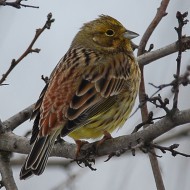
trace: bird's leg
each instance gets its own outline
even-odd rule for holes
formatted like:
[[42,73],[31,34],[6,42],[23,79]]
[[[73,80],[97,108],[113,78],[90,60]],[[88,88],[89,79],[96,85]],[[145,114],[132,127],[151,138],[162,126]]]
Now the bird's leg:
[[110,139],[112,139],[113,138],[109,132],[105,131],[102,133],[104,134],[103,138],[99,141],[98,141],[96,145],[96,149],[107,140]]
[[89,143],[87,141],[77,140],[75,140],[75,142],[77,146],[76,155],[75,154],[76,160],[79,155],[81,148],[83,145]]

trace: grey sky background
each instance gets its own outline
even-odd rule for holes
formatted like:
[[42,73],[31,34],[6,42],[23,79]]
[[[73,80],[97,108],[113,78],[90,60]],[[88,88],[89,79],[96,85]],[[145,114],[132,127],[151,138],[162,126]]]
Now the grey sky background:
[[[140,34],[140,37],[134,39],[134,43],[138,44],[144,32],[154,16],[160,3],[158,0],[145,0],[141,1],[137,0],[100,0],[92,1],[86,0],[70,1],[59,0],[55,1],[45,0],[39,1],[29,1],[25,3],[40,6],[40,9],[23,8],[19,10],[11,7],[0,7],[0,75],[4,73],[8,68],[13,58],[18,58],[24,51],[31,41],[37,28],[42,27],[46,19],[47,14],[51,11],[55,20],[50,30],[45,31],[34,46],[34,48],[40,48],[41,52],[38,54],[33,53],[28,56],[15,68],[6,81],[9,85],[0,88],[0,119],[3,121],[30,105],[36,101],[45,83],[40,79],[42,74],[48,76],[61,58],[66,52],[74,36],[82,25],[84,23],[96,18],[101,14],[107,14],[117,19],[127,28]],[[14,175],[19,189],[24,190],[43,189],[52,190],[63,181],[65,181],[72,172],[81,173],[73,184],[73,189],[82,190],[90,189],[93,190],[115,189],[126,190],[152,190],[156,189],[149,161],[147,156],[139,153],[134,157],[129,155],[111,159],[111,161],[104,163],[105,157],[97,162],[95,166],[98,169],[94,173],[87,168],[81,168],[75,165],[70,172],[65,172],[62,168],[48,169],[39,177],[33,177],[25,181],[20,181],[19,176],[20,168],[14,168]],[[167,190],[190,190],[190,159],[178,156],[174,158],[169,153],[159,160],[162,173]],[[162,21],[154,32],[148,43],[154,43],[154,49],[157,49],[177,40],[177,35],[174,29],[177,24],[175,17],[176,11],[190,11],[190,0],[172,0],[167,10],[168,14]],[[145,69],[147,89],[147,93],[152,93],[156,90],[147,84],[149,81],[157,85],[170,82],[176,70],[176,61],[177,54],[174,54],[148,65]],[[121,130],[115,132],[113,136],[123,135],[131,132],[134,126],[140,122],[140,114],[139,112],[129,119]],[[181,88],[180,95],[180,108],[185,109],[190,107],[190,103],[189,99],[190,87]],[[190,149],[189,137],[179,139],[170,141],[165,144],[169,146],[173,143],[180,143],[179,150],[188,153]],[[26,122],[14,131],[17,135],[22,135],[32,127],[32,122]],[[183,53],[182,72],[190,62],[190,52]],[[162,92],[163,98],[171,95],[170,90],[167,89]],[[189,24],[184,28],[184,34],[190,35],[190,27]],[[72,139],[66,138],[67,141],[73,142]],[[170,132],[181,129],[181,126]],[[135,105],[138,106],[138,99]],[[157,115],[163,115],[158,112]]]

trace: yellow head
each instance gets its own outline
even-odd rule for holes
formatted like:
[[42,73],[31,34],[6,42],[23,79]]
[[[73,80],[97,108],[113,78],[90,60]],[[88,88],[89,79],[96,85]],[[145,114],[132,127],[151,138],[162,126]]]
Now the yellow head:
[[90,22],[85,24],[77,34],[74,39],[72,43],[71,47],[78,46],[83,46],[83,47],[102,52],[109,52],[128,51],[132,51],[131,44],[131,39],[137,37],[138,35],[137,33],[127,30],[120,22],[113,18],[109,16],[105,15],[101,15],[99,18]]

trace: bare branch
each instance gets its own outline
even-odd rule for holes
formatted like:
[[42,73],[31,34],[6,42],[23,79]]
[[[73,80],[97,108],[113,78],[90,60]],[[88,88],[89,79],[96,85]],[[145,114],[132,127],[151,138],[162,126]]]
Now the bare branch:
[[6,189],[7,190],[17,190],[17,187],[13,177],[13,174],[11,169],[10,160],[10,154],[12,153],[4,151],[0,151],[0,171],[2,178],[1,185],[3,185]]
[[133,133],[137,132],[140,128],[148,124],[153,124],[153,112],[151,111],[148,115],[148,119],[145,121],[137,125],[132,132]]
[[169,103],[169,99],[167,98],[166,97],[163,101],[161,96],[159,93],[158,96],[152,97],[149,98],[147,95],[145,100],[149,102],[150,102],[156,106],[156,108],[161,108],[167,113],[165,114],[170,114],[171,111],[167,108],[167,106]]
[[[171,54],[176,53],[179,49],[179,44],[177,40],[176,42],[175,42],[164,47],[154,51],[148,52],[144,54],[137,57],[137,60],[139,64],[141,67],[146,65],[161,58]],[[186,36],[188,37],[183,37],[181,43],[182,41],[183,51],[190,49],[190,36]]]
[[170,152],[171,152],[172,156],[176,157],[174,156],[179,155],[186,157],[190,157],[190,155],[188,154],[182,153],[178,151],[174,150],[179,147],[179,144],[175,144],[168,146],[170,147],[161,146],[156,144],[152,144],[151,142],[150,147],[152,148],[153,147],[158,149],[163,153],[165,154],[167,151]]
[[13,59],[9,68],[6,72],[7,73],[3,74],[1,79],[0,80],[0,85],[4,82],[10,73],[15,67],[16,66],[30,53],[34,52],[39,53],[40,50],[38,49],[33,49],[33,46],[36,41],[39,37],[44,31],[46,29],[50,29],[52,22],[54,22],[54,19],[52,19],[52,15],[50,12],[47,16],[47,20],[43,27],[36,30],[36,33],[32,41],[28,47],[25,51],[17,60]]
[[176,82],[174,86],[173,87],[174,91],[173,108],[173,109],[177,109],[178,102],[179,88],[179,84],[178,80],[179,82],[180,72],[181,64],[182,50],[183,52],[182,45],[182,41],[181,43],[182,37],[182,30],[184,25],[187,24],[188,20],[183,20],[187,17],[188,13],[189,12],[184,12],[186,13],[182,14],[178,11],[176,15],[176,17],[178,20],[178,25],[179,23],[178,27],[175,27],[175,29],[178,35],[179,47],[178,56],[176,60],[177,62],[177,66],[176,75],[173,76],[176,78]]
[[[144,52],[145,54],[145,48],[148,41],[151,35],[163,17],[166,16],[167,13],[165,12],[169,3],[169,0],[162,0],[162,1],[159,8],[157,9],[157,13],[145,32],[140,42],[137,54],[138,56],[143,54]],[[165,189],[161,174],[156,156],[153,155],[157,155],[156,154],[154,149],[152,149],[152,154],[149,153],[149,157],[151,164],[155,180],[157,188],[157,189],[162,190],[164,190]],[[141,81],[139,91],[139,99],[140,103],[143,101],[144,97],[145,93],[146,95],[144,76],[144,66],[140,66],[141,72]],[[144,122],[148,120],[148,108],[146,102],[142,105],[141,110],[142,121]],[[146,126],[143,127],[146,128]]]
[[7,128],[5,129],[9,131],[10,130],[12,131],[24,122],[30,118],[32,110],[33,110],[34,106],[34,104],[31,105],[23,110],[16,114],[10,118],[3,122],[3,125]]
[[26,7],[24,8],[28,7],[31,8],[39,8],[39,6],[26,5],[21,3],[23,0],[17,0],[13,2],[7,2],[7,0],[0,0],[0,6],[9,6],[19,9],[22,7]]
[[[176,111],[172,117],[167,116],[160,120],[150,125],[145,129],[129,135],[122,136],[105,141],[99,148],[97,152],[96,156],[102,156],[110,154],[118,150],[125,149],[129,149],[130,146],[134,147],[136,145],[142,142],[149,142],[153,140],[179,125],[190,123],[190,109],[182,111]],[[28,154],[31,148],[29,143],[29,139],[22,137],[16,135],[11,132],[7,132],[0,135],[1,136],[0,141],[0,149],[2,150],[20,153],[24,154]],[[61,142],[63,143],[58,143],[54,145],[53,152],[52,150],[51,156],[63,157],[72,159],[76,159],[76,152],[77,148],[75,144],[71,144],[66,142]],[[81,148],[81,154],[79,158],[85,157],[85,153],[88,149],[93,147],[97,142],[86,144]]]
[[188,64],[187,69],[184,74],[183,74],[179,76],[178,75],[178,79],[176,78],[171,82],[166,84],[162,84],[158,86],[157,86],[152,83],[148,83],[151,85],[157,89],[159,89],[150,96],[152,97],[154,96],[163,89],[170,86],[172,87],[171,91],[174,92],[174,87],[176,84],[177,82],[179,86],[180,85],[187,86],[189,83],[190,85],[190,78],[189,80],[190,72],[190,64],[189,66]]
[[160,7],[157,9],[157,13],[152,21],[146,30],[143,36],[139,45],[138,52],[138,56],[143,54],[144,52],[145,54],[145,48],[148,41],[153,32],[163,17],[167,15],[166,10],[170,0],[162,0]]

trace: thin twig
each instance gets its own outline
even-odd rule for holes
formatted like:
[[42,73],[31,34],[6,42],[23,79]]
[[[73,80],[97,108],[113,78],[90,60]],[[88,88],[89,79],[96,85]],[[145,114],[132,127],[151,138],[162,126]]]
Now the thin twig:
[[46,29],[50,29],[52,22],[54,22],[54,19],[52,19],[52,15],[50,12],[47,16],[47,20],[43,27],[36,30],[35,36],[34,37],[32,41],[28,47],[25,51],[17,60],[13,59],[9,68],[6,72],[7,73],[3,74],[1,79],[0,80],[0,85],[5,81],[7,77],[14,68],[14,67],[18,65],[18,63],[22,61],[28,54],[34,52],[39,53],[40,51],[40,49],[33,49],[33,46],[36,41],[43,32]]
[[157,13],[156,15],[146,30],[140,42],[138,50],[138,56],[143,54],[144,52],[145,54],[145,48],[148,41],[153,32],[163,17],[167,15],[166,10],[170,0],[162,0],[160,7],[157,9]]
[[0,6],[9,6],[19,9],[22,7],[23,7],[27,8],[25,7],[33,8],[39,8],[39,6],[26,5],[21,3],[23,0],[17,0],[13,2],[8,2],[5,0],[0,0]]
[[173,80],[171,83],[165,84],[164,84],[157,86],[152,83],[149,83],[150,85],[159,90],[157,90],[157,91],[153,93],[150,97],[152,98],[153,97],[159,92],[163,89],[167,87],[172,86]]
[[174,92],[175,92],[175,89],[174,89],[177,82],[180,87],[180,85],[187,86],[189,83],[190,85],[190,78],[189,80],[190,72],[190,64],[189,66],[188,64],[187,69],[184,74],[179,76],[178,79],[176,78],[171,82],[167,84],[162,84],[158,86],[154,85],[156,84],[150,83],[148,83],[152,86],[157,89],[158,89],[157,91],[153,93],[150,97],[154,97],[155,95],[163,89],[167,87],[173,86],[172,87],[171,91]]
[[171,113],[170,112],[170,111],[167,107],[167,106],[169,103],[169,99],[167,98],[166,97],[163,101],[161,96],[159,93],[158,96],[152,97],[149,98],[147,95],[146,100],[147,101],[148,101],[155,105],[157,109],[158,108],[162,108],[166,113],[167,114]]
[[172,156],[176,157],[174,156],[179,155],[186,157],[190,157],[190,155],[188,154],[183,153],[175,150],[175,149],[179,147],[179,144],[174,144],[168,147],[162,146],[156,144],[152,144],[151,142],[150,147],[152,148],[153,147],[158,149],[162,151],[162,153],[166,153],[167,151],[171,152]]
[[[169,0],[162,0],[162,1],[159,8],[157,9],[157,13],[145,32],[140,42],[137,55],[139,56],[145,53],[145,48],[148,41],[151,35],[163,17],[167,15],[166,10],[169,3]],[[151,164],[155,180],[156,184],[158,190],[165,190],[164,184],[162,178],[158,163],[157,157],[153,155],[156,155],[154,148],[152,151],[154,153],[152,154],[149,153],[149,157]],[[144,66],[142,66],[140,67],[141,71],[141,82],[139,92],[139,101],[142,102],[144,98],[145,93],[146,95],[144,76]],[[148,110],[146,102],[141,108],[142,121],[144,122],[144,121],[148,120]],[[143,127],[146,128],[146,126]]]
[[137,125],[132,132],[133,133],[137,132],[140,128],[148,124],[152,124],[153,122],[153,112],[150,112],[148,115],[148,119],[145,121]]
[[178,21],[178,27],[175,27],[176,33],[177,31],[178,39],[179,47],[178,56],[176,60],[177,62],[177,66],[176,75],[174,77],[176,78],[176,82],[173,88],[174,90],[173,108],[173,109],[177,109],[178,103],[179,87],[179,82],[178,82],[179,80],[181,64],[182,48],[182,41],[181,43],[182,35],[182,30],[184,25],[187,24],[188,20],[183,20],[187,17],[188,13],[189,12],[186,12],[182,14],[178,11],[176,15],[176,17]]

